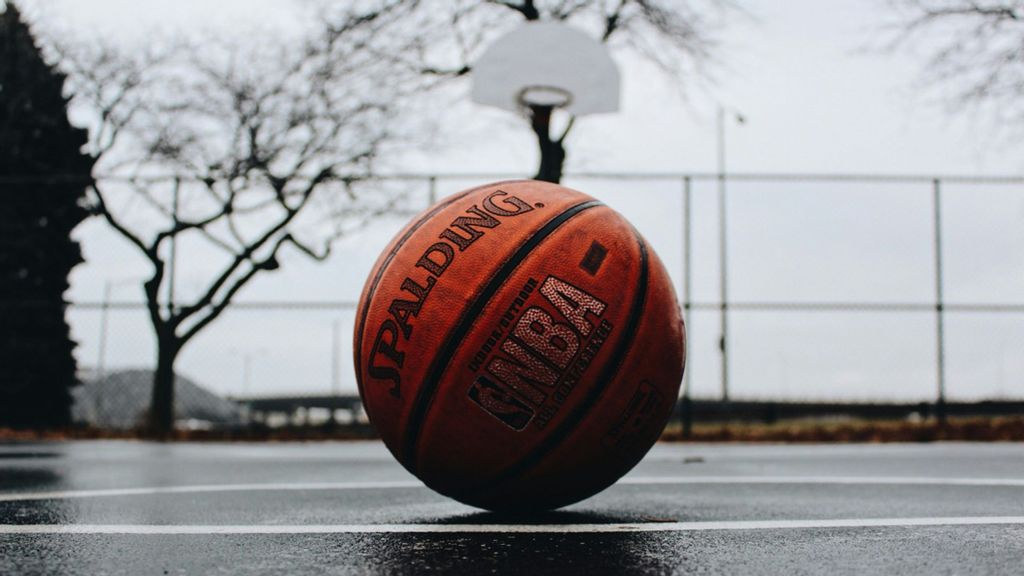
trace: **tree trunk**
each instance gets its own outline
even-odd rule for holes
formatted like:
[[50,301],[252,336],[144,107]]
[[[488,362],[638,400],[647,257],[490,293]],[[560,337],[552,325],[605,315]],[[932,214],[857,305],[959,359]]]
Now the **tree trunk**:
[[174,398],[175,394],[174,379],[174,366],[181,345],[176,336],[165,329],[161,329],[158,333],[157,344],[157,362],[154,378],[148,422],[151,433],[160,438],[168,438],[173,431],[174,421]]
[[563,143],[565,135],[556,140],[550,137],[550,121],[553,108],[549,106],[531,106],[531,126],[537,137],[540,151],[540,165],[534,179],[558,184],[561,180],[566,153]]

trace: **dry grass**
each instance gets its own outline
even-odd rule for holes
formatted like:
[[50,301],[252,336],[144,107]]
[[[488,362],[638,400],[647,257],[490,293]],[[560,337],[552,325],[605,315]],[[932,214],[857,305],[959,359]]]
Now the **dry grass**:
[[264,428],[229,430],[177,430],[168,436],[159,436],[139,430],[130,430],[116,431],[82,427],[50,430],[14,430],[0,427],[0,441],[46,441],[69,440],[159,440],[193,442],[242,442],[348,440],[361,440],[377,438],[376,432],[369,426],[352,427],[340,426],[334,428],[319,427],[280,428],[276,429]]
[[[922,422],[845,420],[839,421],[783,421],[771,424],[739,422],[694,425],[690,437],[683,438],[681,425],[675,420],[666,429],[660,440],[673,442],[861,443],[957,441],[989,442],[1024,441],[1024,416],[1002,417],[950,418],[943,424],[933,421]],[[370,426],[338,426],[333,428],[323,427],[196,431],[177,431],[169,437],[160,439],[175,441],[281,441],[360,440],[378,438]],[[113,439],[151,439],[155,438],[140,431],[111,431],[88,428],[73,428],[41,431],[0,429],[0,441],[80,440]]]
[[700,424],[694,425],[690,436],[684,439],[681,426],[675,421],[668,427],[662,437],[663,441],[709,442],[850,443],[961,441],[985,442],[1006,441],[1024,441],[1024,416],[1011,417],[951,418],[945,422],[873,421],[852,420],[844,421],[808,421],[780,422],[772,424],[746,423]]

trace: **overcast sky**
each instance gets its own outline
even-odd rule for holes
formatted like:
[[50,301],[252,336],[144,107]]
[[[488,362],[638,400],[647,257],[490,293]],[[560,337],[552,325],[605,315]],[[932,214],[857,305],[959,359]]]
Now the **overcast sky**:
[[[715,86],[687,89],[687,100],[649,64],[615,55],[623,75],[621,112],[581,119],[569,139],[569,172],[714,172],[716,141],[714,111],[720,103],[742,113],[748,122],[727,126],[728,171],[745,173],[1024,174],[1024,147],[968,112],[953,116],[918,86],[919,56],[877,52],[884,24],[891,19],[882,0],[750,0],[742,2],[750,14],[726,32]],[[730,183],[730,298],[737,301],[934,302],[930,185],[770,182]],[[735,395],[753,397],[919,399],[934,391],[934,314],[736,312],[730,339]],[[342,389],[355,391],[349,356],[352,313],[328,311],[257,312],[236,309],[188,346],[178,368],[214,391],[241,393],[243,357],[251,357],[250,393],[329,391],[333,324],[341,323]],[[949,187],[945,200],[947,300],[958,302],[1024,302],[1024,189],[1016,186]],[[272,0],[90,0],[36,0],[25,3],[39,19],[134,42],[180,27],[201,27],[237,33],[256,27],[268,33],[288,33],[301,16],[294,3]],[[531,132],[515,116],[462,101],[445,115],[444,146],[408,157],[398,168],[419,172],[532,174],[537,159]],[[950,392],[956,397],[1024,394],[1024,316],[950,314],[947,319]],[[316,265],[296,257],[287,259],[284,271],[259,279],[242,294],[248,300],[354,300],[376,254],[400,222],[382,224],[379,232],[344,240],[330,262]],[[631,218],[664,258],[679,288],[683,282],[680,181],[614,181],[586,179],[566,182],[603,199]],[[77,229],[88,261],[75,270],[70,295],[73,301],[99,301],[106,281],[114,281],[115,300],[138,300],[142,294],[134,282],[147,273],[143,261],[95,220]],[[717,240],[714,182],[694,186],[693,299],[713,303],[718,295]],[[111,367],[151,364],[152,342],[142,314],[118,312],[111,315],[107,363]],[[714,395],[718,383],[717,314],[691,313],[693,387],[697,394]],[[71,316],[81,365],[94,366],[98,357],[99,313],[77,310]],[[188,258],[197,265],[181,274],[180,292],[188,296],[202,286],[202,256]],[[481,183],[469,178],[442,182],[443,193]]]

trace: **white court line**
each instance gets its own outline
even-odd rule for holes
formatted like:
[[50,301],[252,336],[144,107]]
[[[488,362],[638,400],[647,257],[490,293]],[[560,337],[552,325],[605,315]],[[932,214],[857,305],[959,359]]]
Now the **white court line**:
[[410,481],[385,481],[300,483],[225,484],[134,488],[67,491],[11,493],[0,494],[0,502],[15,501],[88,498],[147,495],[258,491],[299,491],[344,490],[411,488],[424,487],[420,481],[408,480]]
[[958,477],[951,478],[931,477],[905,477],[889,476],[873,477],[851,476],[680,476],[625,477],[618,484],[654,485],[661,484],[830,484],[853,485],[923,485],[946,486],[987,486],[1024,487],[1024,479],[1010,478],[980,478]]
[[873,518],[857,519],[729,521],[578,524],[353,524],[327,525],[97,525],[91,524],[47,525],[0,525],[0,534],[65,534],[194,535],[311,534],[452,533],[574,533],[692,532],[707,531],[847,528],[993,525],[1024,525],[1024,516],[1004,517]]
[[[202,485],[42,492],[29,492],[0,494],[0,502],[73,499],[84,498],[232,492],[267,491],[333,491],[379,489],[418,488],[425,487],[421,482],[414,480],[399,481],[324,482],[316,483],[275,483]],[[702,485],[725,484],[765,484],[786,485],[790,484],[851,485],[961,486],[966,487],[1024,487],[1024,479],[994,478],[878,477],[835,476],[668,476],[664,477],[625,477],[616,485]]]
[[[413,480],[400,481],[272,483],[262,484],[214,484],[187,486],[159,486],[140,488],[116,488],[97,490],[75,490],[51,492],[14,492],[0,495],[0,502],[12,502],[28,500],[63,500],[75,498],[94,498],[124,496],[153,496],[161,494],[195,494],[213,492],[284,492],[362,490],[408,488],[424,488],[423,483]],[[897,477],[839,477],[817,476],[789,477],[759,476],[688,476],[684,477],[628,477],[618,481],[617,485],[750,484],[832,484],[853,486],[860,485],[924,486],[1024,487],[1024,480],[1003,478],[941,478]]]

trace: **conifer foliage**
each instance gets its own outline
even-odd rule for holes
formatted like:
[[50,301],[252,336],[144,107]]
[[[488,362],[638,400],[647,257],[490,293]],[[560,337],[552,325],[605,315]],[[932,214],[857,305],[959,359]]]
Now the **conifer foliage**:
[[94,160],[81,152],[87,133],[70,125],[67,115],[67,99],[63,96],[64,77],[45,62],[25,22],[12,2],[0,5],[0,93],[0,427],[45,428],[67,424],[70,417],[71,389],[77,382],[73,343],[65,317],[64,293],[68,288],[69,271],[83,259],[78,245],[70,236],[73,228],[89,214],[82,204]]

